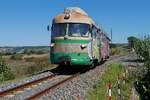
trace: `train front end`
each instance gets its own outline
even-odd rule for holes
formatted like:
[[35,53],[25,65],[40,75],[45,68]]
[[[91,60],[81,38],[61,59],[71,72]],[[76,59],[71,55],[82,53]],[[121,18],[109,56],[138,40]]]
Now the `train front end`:
[[92,63],[88,53],[89,43],[90,43],[89,32],[88,33],[90,25],[81,23],[56,23],[58,24],[53,24],[52,29],[51,52],[51,62],[55,64],[73,65],[90,65]]

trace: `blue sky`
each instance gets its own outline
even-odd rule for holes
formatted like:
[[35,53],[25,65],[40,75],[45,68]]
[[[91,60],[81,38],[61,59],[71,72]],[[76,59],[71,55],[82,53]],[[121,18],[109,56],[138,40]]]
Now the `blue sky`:
[[31,46],[40,45],[49,45],[50,41],[50,34],[47,30],[47,25],[51,23],[52,18],[56,15],[62,12],[66,7],[75,6],[80,7],[86,11],[106,32],[110,33],[110,28],[114,29],[113,30],[113,42],[122,43],[127,42],[127,37],[132,35],[133,36],[141,37],[144,33],[150,34],[150,12],[149,14],[150,8],[150,0],[0,0],[0,46],[24,46],[24,45],[28,46],[33,45]]

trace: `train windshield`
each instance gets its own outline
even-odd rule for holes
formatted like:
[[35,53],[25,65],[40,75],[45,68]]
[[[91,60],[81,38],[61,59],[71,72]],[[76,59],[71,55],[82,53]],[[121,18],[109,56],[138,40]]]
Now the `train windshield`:
[[52,37],[54,37],[65,36],[66,35],[67,25],[66,23],[60,23],[58,24],[53,24],[52,27]]
[[90,26],[91,25],[80,23],[69,23],[68,28],[68,35],[71,36],[80,36],[78,37],[82,36],[80,37],[88,36],[89,31],[88,33]]
[[77,23],[56,23],[58,24],[53,24],[52,27],[52,37],[59,37],[64,36],[68,34],[68,36],[69,36],[76,37],[74,36],[80,37],[84,37],[88,36],[89,32],[88,33],[90,26],[89,24]]

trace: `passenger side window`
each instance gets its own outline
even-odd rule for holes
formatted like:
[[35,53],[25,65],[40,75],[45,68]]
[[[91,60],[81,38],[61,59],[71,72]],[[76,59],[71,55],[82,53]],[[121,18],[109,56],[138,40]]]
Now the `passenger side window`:
[[96,37],[97,33],[97,30],[93,25],[92,30],[92,38],[95,39],[96,39],[97,35]]
[[100,33],[97,33],[97,46],[100,47]]
[[96,27],[92,27],[92,37],[96,43],[96,44],[99,48],[101,44],[101,40],[100,33],[101,35],[100,31],[100,29],[99,31]]
[[104,43],[104,35],[102,31],[101,36],[101,47],[103,47]]

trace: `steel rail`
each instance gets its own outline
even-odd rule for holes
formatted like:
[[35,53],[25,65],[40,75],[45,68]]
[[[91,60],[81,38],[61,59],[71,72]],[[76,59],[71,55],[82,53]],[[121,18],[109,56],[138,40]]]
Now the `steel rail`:
[[41,96],[46,93],[52,89],[53,89],[62,84],[73,79],[74,78],[80,75],[80,73],[77,73],[73,75],[57,83],[52,86],[48,87],[45,89],[27,98],[27,100],[37,100],[35,99]]
[[57,75],[54,74],[44,77],[41,78],[27,83],[22,84],[18,86],[5,90],[1,92],[0,93],[0,97],[3,97],[7,95],[12,94],[11,92],[19,90],[22,90],[27,87],[31,85],[37,84],[45,80],[50,79],[56,76]]

